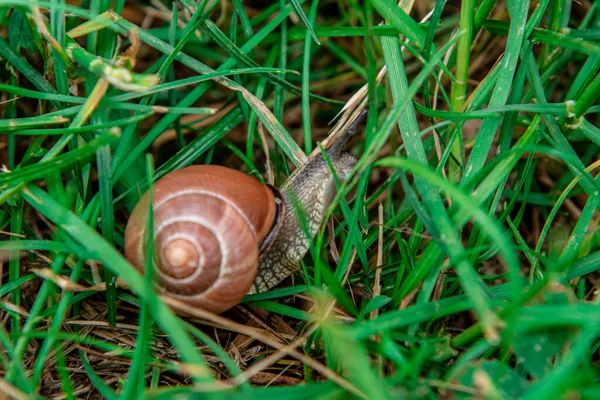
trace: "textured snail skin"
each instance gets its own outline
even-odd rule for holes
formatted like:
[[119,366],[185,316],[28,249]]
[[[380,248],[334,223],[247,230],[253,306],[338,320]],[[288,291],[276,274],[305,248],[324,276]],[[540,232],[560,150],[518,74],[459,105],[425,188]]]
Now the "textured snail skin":
[[[260,257],[258,273],[249,294],[267,291],[301,268],[300,262],[306,254],[309,248],[311,240],[315,236],[323,221],[325,213],[336,193],[336,187],[334,178],[329,166],[323,156],[319,154],[294,172],[281,188],[285,205],[285,215],[281,228],[268,248]],[[355,157],[347,153],[339,153],[339,147],[328,152],[331,163],[340,182],[344,180],[356,163]]]
[[[241,172],[218,166],[201,165],[189,167],[168,174],[153,185],[154,241],[154,263],[155,279],[165,294],[178,300],[216,313],[220,313],[234,306],[246,295],[256,276],[260,246],[273,230],[278,220],[277,200],[272,190],[255,179]],[[148,197],[144,195],[130,217],[125,233],[125,256],[140,272],[144,273],[146,262],[146,224],[148,212]]]

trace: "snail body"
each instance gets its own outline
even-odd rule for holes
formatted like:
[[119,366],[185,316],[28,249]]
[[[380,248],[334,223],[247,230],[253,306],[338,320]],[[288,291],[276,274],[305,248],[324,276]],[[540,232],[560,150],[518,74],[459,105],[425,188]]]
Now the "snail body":
[[[334,178],[328,165],[323,156],[319,154],[293,173],[284,184],[281,189],[286,213],[278,232],[275,236],[272,243],[261,256],[257,276],[248,294],[267,291],[295,272],[300,269],[300,262],[304,257],[309,249],[311,240],[315,236],[325,217],[326,212],[336,193],[336,187]],[[330,159],[338,178],[342,181],[346,178],[356,163],[356,159],[348,153],[337,154],[330,152]]]
[[[314,236],[323,222],[326,211],[336,192],[335,178],[322,154],[318,154],[293,173],[279,190],[238,171],[223,167],[207,165],[192,166],[167,174],[153,185],[154,241],[154,266],[156,282],[166,295],[215,313],[224,312],[235,305],[247,294],[267,291],[298,270]],[[125,257],[141,272],[145,272],[145,245],[148,198],[146,193],[132,212],[125,231]],[[327,153],[337,176],[341,181],[348,175],[357,161],[351,154],[341,153],[341,146],[333,146]]]

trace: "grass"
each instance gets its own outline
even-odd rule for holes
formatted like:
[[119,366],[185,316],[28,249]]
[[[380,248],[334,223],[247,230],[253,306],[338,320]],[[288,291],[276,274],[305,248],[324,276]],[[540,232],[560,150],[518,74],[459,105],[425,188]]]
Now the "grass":
[[[0,392],[17,399],[54,398],[162,399],[210,393],[211,398],[535,398],[599,398],[600,309],[598,303],[600,256],[599,108],[600,64],[600,3],[540,0],[400,1],[208,1],[149,2],[96,0],[84,2],[0,0],[0,177]],[[192,164],[222,164],[278,185],[298,166],[342,129],[361,108],[369,108],[368,119],[347,147],[359,160],[352,177],[341,184],[329,215],[296,276],[268,292],[247,296],[239,306],[219,316],[193,309],[190,317],[177,317],[152,288],[151,273],[141,277],[122,256],[124,225],[141,194],[163,175]],[[345,202],[351,189],[357,193],[353,202]],[[339,114],[336,126],[328,125]]]

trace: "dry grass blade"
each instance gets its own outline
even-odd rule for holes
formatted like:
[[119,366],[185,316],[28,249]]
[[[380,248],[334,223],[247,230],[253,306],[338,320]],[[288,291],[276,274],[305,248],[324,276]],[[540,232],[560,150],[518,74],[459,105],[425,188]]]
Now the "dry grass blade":
[[25,394],[16,388],[12,385],[6,382],[4,379],[0,378],[0,400],[6,400],[10,399],[15,400],[26,400],[30,398]]
[[54,273],[51,269],[47,268],[43,268],[41,269],[32,269],[31,272],[44,279],[50,280],[63,290],[66,290],[75,292],[98,291],[102,291],[106,290],[106,283],[104,282],[91,286],[84,286],[74,282],[70,281],[67,277]]
[[[381,278],[381,271],[383,264],[383,230],[384,226],[383,205],[380,203],[378,207],[378,238],[377,257],[377,261],[375,269],[375,277],[373,287],[373,299],[381,294],[381,286],[380,282]],[[373,319],[377,317],[379,313],[378,308],[370,313],[370,318]]]
[[2,304],[2,307],[9,311],[11,311],[25,317],[28,317],[29,315],[28,311],[22,306],[18,305],[16,305],[8,301],[1,301],[0,304]]

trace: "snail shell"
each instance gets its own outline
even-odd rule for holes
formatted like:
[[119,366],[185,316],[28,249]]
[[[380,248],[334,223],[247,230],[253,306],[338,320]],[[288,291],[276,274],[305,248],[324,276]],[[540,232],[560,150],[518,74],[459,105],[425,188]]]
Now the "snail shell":
[[[256,277],[260,253],[266,249],[279,228],[283,212],[281,196],[277,189],[260,183],[255,179],[241,172],[223,167],[208,165],[199,165],[185,168],[171,173],[158,180],[153,186],[154,239],[154,255],[153,262],[156,283],[170,296],[186,303],[216,313],[223,312],[237,304],[248,292]],[[133,211],[125,231],[125,257],[141,272],[145,272],[146,246],[146,223],[148,212],[148,197],[146,193]]]

